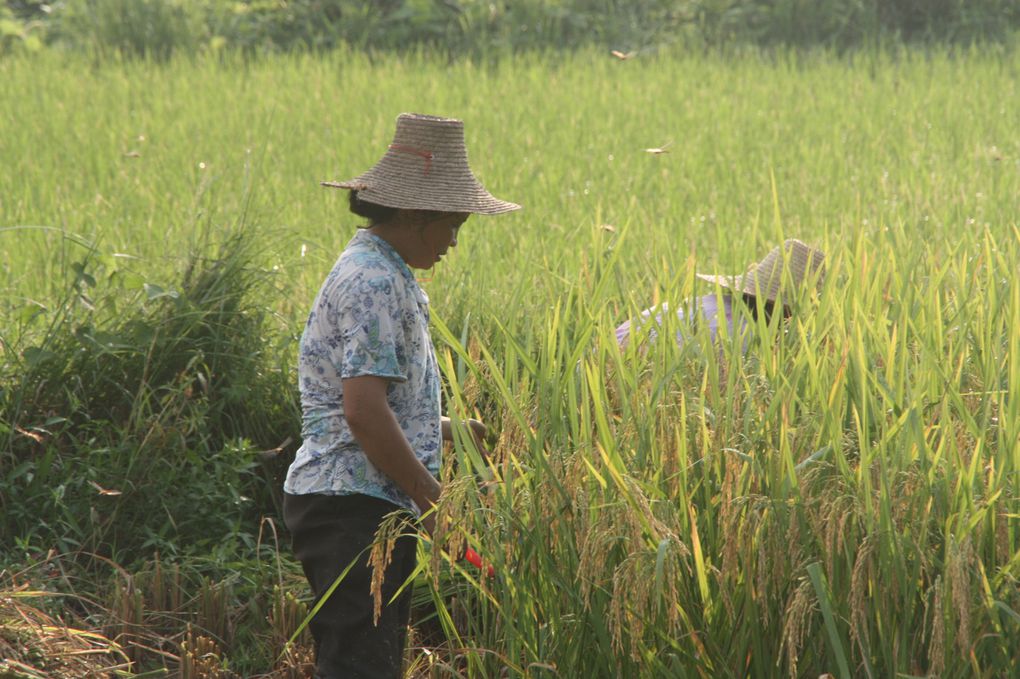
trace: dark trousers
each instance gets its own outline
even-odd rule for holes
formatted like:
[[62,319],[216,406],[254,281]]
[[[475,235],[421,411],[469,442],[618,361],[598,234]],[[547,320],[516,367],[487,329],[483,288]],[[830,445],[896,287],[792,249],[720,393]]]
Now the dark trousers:
[[403,653],[410,612],[411,586],[407,587],[397,600],[390,604],[395,593],[413,572],[416,564],[416,539],[412,536],[398,538],[382,587],[382,611],[377,625],[373,624],[374,602],[370,593],[372,570],[368,565],[368,551],[383,516],[400,508],[384,500],[362,495],[284,495],[284,521],[292,535],[293,549],[302,566],[317,602],[353,560],[354,565],[309,624],[316,646],[316,679],[402,678]]

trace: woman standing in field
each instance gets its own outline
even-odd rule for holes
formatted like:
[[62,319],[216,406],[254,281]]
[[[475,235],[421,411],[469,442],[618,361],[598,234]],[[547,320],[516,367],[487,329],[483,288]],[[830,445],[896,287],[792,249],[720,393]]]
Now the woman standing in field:
[[[746,338],[747,325],[740,313],[740,304],[744,304],[754,319],[759,312],[764,313],[766,324],[771,318],[778,303],[785,318],[793,314],[789,303],[806,284],[821,285],[825,272],[823,252],[795,239],[787,239],[783,244],[772,249],[761,261],[751,264],[744,274],[732,276],[696,274],[698,278],[719,286],[720,290],[688,301],[676,312],[682,328],[677,334],[677,340],[681,345],[694,329],[696,323],[706,323],[713,342],[718,343],[722,337],[731,337],[736,333],[742,338]],[[653,315],[658,326],[662,326],[662,315],[670,310],[666,304],[644,310],[636,322],[626,321],[616,329],[617,342],[624,348],[633,334],[640,334],[642,328]],[[657,333],[653,327],[646,331],[648,340],[653,340]],[[746,350],[746,341],[741,339],[742,350]]]
[[[350,190],[350,210],[370,222],[350,240],[318,293],[302,336],[298,368],[303,414],[303,442],[285,480],[284,516],[295,550],[318,601],[349,565],[349,571],[309,624],[316,644],[316,678],[401,677],[403,651],[410,610],[410,587],[391,603],[394,594],[415,569],[416,541],[411,535],[398,539],[383,582],[381,615],[375,620],[367,553],[383,517],[401,509],[421,518],[439,497],[442,440],[452,440],[449,420],[440,416],[440,376],[429,333],[429,301],[410,269],[429,269],[457,244],[459,230],[470,214],[496,214],[519,209],[518,205],[496,199],[481,186],[468,167],[462,121],[415,114],[399,115],[395,135],[383,158],[368,172],[350,181],[322,184]],[[485,427],[474,419],[468,423],[476,437],[484,436]],[[431,531],[434,519],[426,513],[420,526]]]

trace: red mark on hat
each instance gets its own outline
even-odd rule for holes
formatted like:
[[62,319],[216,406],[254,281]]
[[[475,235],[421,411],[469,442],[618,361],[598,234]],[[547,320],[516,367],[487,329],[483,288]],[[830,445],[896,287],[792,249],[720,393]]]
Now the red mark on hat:
[[425,160],[423,173],[426,177],[429,173],[433,156],[432,152],[425,150],[399,144],[392,144],[388,147],[391,150],[408,153],[419,156]]

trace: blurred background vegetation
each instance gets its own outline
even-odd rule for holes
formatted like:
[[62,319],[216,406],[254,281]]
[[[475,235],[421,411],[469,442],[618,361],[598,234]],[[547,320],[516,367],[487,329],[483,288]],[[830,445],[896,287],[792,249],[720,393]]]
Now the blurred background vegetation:
[[1020,23],[1020,4],[1014,0],[528,0],[492,2],[483,0],[105,0],[7,0],[0,4],[0,53],[18,49],[37,50],[47,46],[99,54],[142,55],[159,59],[177,52],[191,53],[232,48],[252,52],[327,50],[343,44],[375,50],[407,50],[425,47],[481,57],[525,50],[554,50],[596,45],[627,52],[655,50],[675,43],[698,50],[742,45],[851,48],[889,42],[970,44],[991,41],[1012,43]]

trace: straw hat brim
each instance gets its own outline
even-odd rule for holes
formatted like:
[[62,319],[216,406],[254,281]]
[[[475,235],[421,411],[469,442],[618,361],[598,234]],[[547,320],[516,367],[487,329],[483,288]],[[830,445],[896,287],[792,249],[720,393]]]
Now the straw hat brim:
[[778,290],[773,291],[769,285],[763,290],[755,288],[755,277],[752,275],[736,275],[732,276],[701,274],[695,274],[698,278],[707,282],[716,284],[723,288],[728,289],[738,294],[747,294],[757,297],[759,296],[771,302],[775,302],[778,295]]
[[731,276],[707,274],[696,273],[695,276],[699,279],[711,283],[717,284],[722,287],[735,290],[738,289],[740,276]]
[[696,273],[695,276],[699,279],[719,286],[741,294],[746,292],[749,294],[754,294],[754,291],[747,291],[743,289],[743,275],[717,275]]

